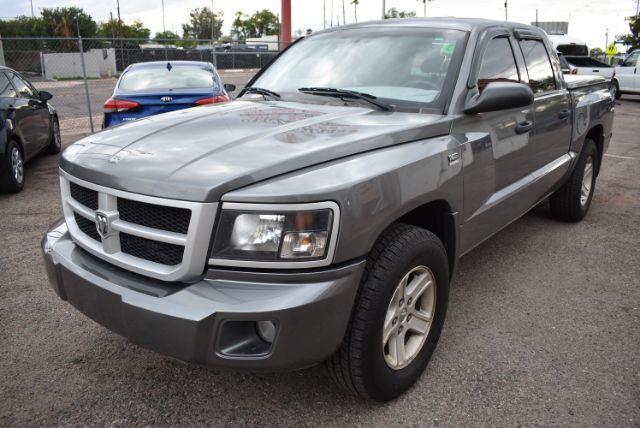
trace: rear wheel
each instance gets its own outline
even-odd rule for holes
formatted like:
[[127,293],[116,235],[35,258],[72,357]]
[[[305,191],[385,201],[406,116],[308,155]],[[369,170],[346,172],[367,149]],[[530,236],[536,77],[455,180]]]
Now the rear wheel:
[[621,97],[621,95],[618,82],[617,81],[613,81],[612,90],[614,98],[614,99],[619,100]]
[[561,220],[571,222],[576,222],[582,220],[589,210],[595,187],[596,177],[596,168],[598,160],[598,153],[596,145],[594,141],[590,139],[586,139],[585,144],[574,169],[568,181],[550,197],[550,203],[552,215]]
[[24,158],[21,150],[19,146],[15,141],[11,140],[7,145],[7,149],[4,157],[1,161],[0,172],[0,190],[4,192],[17,192],[21,191],[24,185]]
[[58,118],[54,116],[52,118],[51,131],[50,135],[49,144],[47,151],[52,154],[59,153],[61,149],[61,140],[59,123]]
[[387,230],[375,246],[369,257],[351,322],[342,345],[336,354],[327,361],[327,367],[331,376],[342,388],[368,399],[376,401],[389,401],[399,396],[412,386],[423,372],[436,346],[443,325],[447,307],[449,286],[449,273],[446,252],[440,240],[428,230],[402,224],[396,224]]

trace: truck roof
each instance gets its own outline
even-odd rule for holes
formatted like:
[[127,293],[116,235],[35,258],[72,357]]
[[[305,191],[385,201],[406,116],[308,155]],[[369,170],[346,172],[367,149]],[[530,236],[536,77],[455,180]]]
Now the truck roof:
[[398,18],[363,22],[350,24],[318,31],[316,34],[355,28],[378,27],[425,27],[448,28],[466,31],[481,30],[492,27],[502,27],[510,29],[525,29],[531,32],[541,35],[547,34],[540,28],[522,23],[475,18],[434,17],[426,18],[413,17],[411,18]]

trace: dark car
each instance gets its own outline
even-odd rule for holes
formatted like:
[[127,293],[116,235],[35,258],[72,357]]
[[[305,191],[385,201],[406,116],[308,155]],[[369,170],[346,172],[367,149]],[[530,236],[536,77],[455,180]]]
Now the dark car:
[[[153,115],[202,105],[229,101],[229,97],[212,63],[192,61],[161,61],[133,64],[126,69],[118,80],[112,97],[104,103],[103,129],[124,122],[136,120]],[[229,85],[230,90],[236,89]]]
[[42,152],[58,153],[61,148],[60,128],[56,111],[48,102],[53,95],[45,91],[39,91],[23,77],[15,71],[5,67],[0,67],[0,191],[9,192],[17,192],[23,189],[24,183],[24,163]]

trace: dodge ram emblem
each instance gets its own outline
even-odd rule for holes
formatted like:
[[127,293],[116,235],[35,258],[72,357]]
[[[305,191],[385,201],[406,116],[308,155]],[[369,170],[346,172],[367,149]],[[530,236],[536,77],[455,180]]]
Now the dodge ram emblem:
[[104,213],[100,211],[96,211],[95,216],[96,223],[96,227],[97,231],[101,238],[105,239],[104,238],[109,235],[110,231],[110,227],[109,220],[108,216]]
[[164,102],[170,102],[172,101],[172,97],[168,96],[163,96],[165,97],[161,97],[161,101]]

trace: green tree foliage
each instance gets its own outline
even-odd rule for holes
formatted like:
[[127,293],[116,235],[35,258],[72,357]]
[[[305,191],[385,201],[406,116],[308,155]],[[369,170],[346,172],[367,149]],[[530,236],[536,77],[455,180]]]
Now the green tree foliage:
[[58,8],[43,8],[39,17],[34,17],[20,16],[14,19],[0,21],[0,33],[5,37],[77,37],[77,33],[76,18],[78,21],[82,37],[96,37],[97,25],[93,18],[81,8],[75,7],[60,7]]
[[254,38],[266,35],[277,35],[279,32],[279,25],[278,18],[274,13],[267,9],[264,9],[256,12],[250,17],[241,12],[236,12],[235,18],[232,24],[231,34],[240,39]]
[[127,38],[148,40],[150,37],[150,30],[144,26],[140,20],[135,20],[130,26],[122,22],[120,27],[117,20],[113,19],[99,24],[97,33],[97,37],[105,38],[120,37],[120,29],[122,32],[122,37]]
[[181,39],[179,35],[171,31],[166,31],[162,32],[157,32],[155,35],[154,40],[160,41],[173,40],[177,40]]
[[183,38],[202,39],[211,39],[211,31],[212,21],[213,19],[214,29],[213,33],[214,39],[220,38],[223,21],[221,12],[214,13],[208,7],[200,8],[193,9],[190,13],[189,23],[182,24],[183,34]]
[[633,16],[629,22],[630,34],[620,35],[617,38],[625,44],[629,45],[629,51],[640,49],[640,18],[637,16]]
[[385,19],[400,18],[404,18],[415,17],[416,13],[412,11],[406,12],[408,11],[399,11],[394,7],[388,10],[385,14]]

